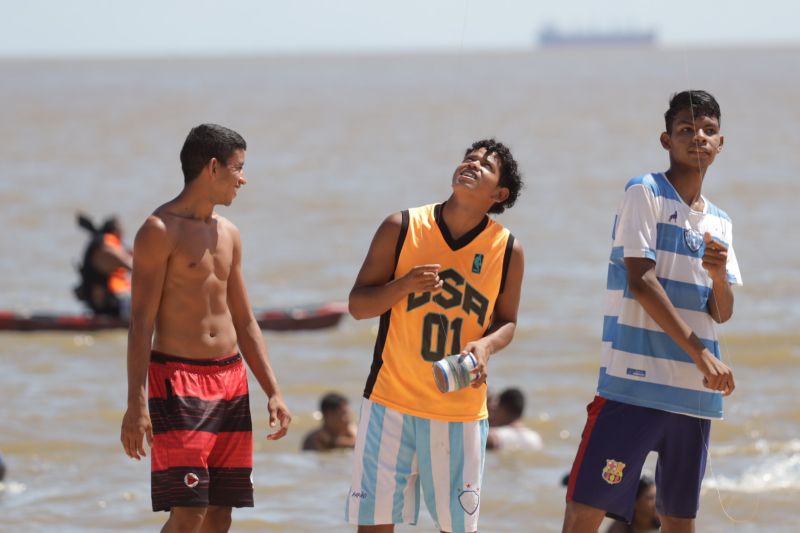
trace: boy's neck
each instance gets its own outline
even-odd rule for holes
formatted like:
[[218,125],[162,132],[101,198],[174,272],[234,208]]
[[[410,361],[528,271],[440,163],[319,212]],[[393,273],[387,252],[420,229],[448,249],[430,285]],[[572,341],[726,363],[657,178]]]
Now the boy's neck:
[[476,227],[486,217],[487,212],[481,208],[466,205],[462,203],[453,195],[443,204],[441,216],[444,222],[451,235],[454,239],[458,239]]
[[702,185],[706,170],[699,168],[683,169],[673,164],[665,173],[666,177],[676,190],[685,203],[691,208],[699,211],[703,211],[704,203],[701,195],[702,189]]
[[208,199],[204,192],[198,190],[190,185],[185,186],[177,197],[170,202],[173,211],[181,217],[208,222],[212,220],[214,213],[215,204]]

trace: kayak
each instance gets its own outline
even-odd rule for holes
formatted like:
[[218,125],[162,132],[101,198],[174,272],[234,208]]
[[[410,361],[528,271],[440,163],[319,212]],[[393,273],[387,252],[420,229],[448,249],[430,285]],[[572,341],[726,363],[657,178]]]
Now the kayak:
[[[125,329],[129,326],[126,320],[100,315],[78,314],[40,313],[26,314],[0,310],[0,331],[95,331],[119,329]],[[262,330],[285,331],[325,329],[336,326],[347,311],[347,305],[343,303],[329,303],[320,305],[301,306],[288,308],[255,310],[254,314]]]

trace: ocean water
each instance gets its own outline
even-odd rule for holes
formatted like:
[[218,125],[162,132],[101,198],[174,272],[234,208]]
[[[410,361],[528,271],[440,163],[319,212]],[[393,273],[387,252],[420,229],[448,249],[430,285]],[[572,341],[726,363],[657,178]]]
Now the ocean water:
[[[236,129],[248,139],[247,184],[231,207],[220,210],[241,228],[244,244],[244,270],[252,302],[260,308],[345,300],[377,225],[390,212],[447,198],[451,173],[472,140],[493,135],[512,147],[527,183],[517,206],[499,218],[525,246],[526,268],[518,331],[513,344],[491,361],[491,387],[520,386],[527,395],[526,423],[543,435],[545,450],[531,454],[493,454],[487,459],[481,516],[481,532],[560,531],[565,495],[558,482],[571,465],[596,381],[603,294],[613,213],[628,177],[667,168],[667,159],[657,140],[670,94],[684,88],[706,88],[720,100],[725,147],[707,176],[703,193],[733,217],[735,246],[745,285],[737,289],[735,317],[720,329],[723,358],[734,367],[738,388],[727,401],[725,421],[713,423],[709,465],[704,485],[697,531],[793,531],[800,488],[800,412],[796,400],[800,347],[800,287],[796,280],[800,262],[794,231],[798,224],[800,150],[797,49],[569,50],[508,54],[279,57],[0,62],[0,159],[5,171],[0,183],[0,309],[78,311],[70,293],[85,237],[73,221],[80,210],[98,218],[115,212],[127,229],[128,242],[147,214],[182,188],[178,154],[188,129],[201,122],[217,122]],[[124,332],[0,334],[0,448],[9,470],[0,492],[0,531],[145,531],[157,529],[167,516],[149,511],[149,463],[127,460],[118,441],[126,394]],[[341,390],[357,406],[369,366],[377,322],[346,319],[335,330],[266,334],[274,366],[296,420],[285,440],[266,442],[266,401],[254,385],[256,507],[234,512],[234,531],[352,531],[342,520],[350,472],[350,452],[319,455],[299,453],[302,435],[316,424],[313,414],[321,393]],[[419,531],[434,530],[423,508]]]

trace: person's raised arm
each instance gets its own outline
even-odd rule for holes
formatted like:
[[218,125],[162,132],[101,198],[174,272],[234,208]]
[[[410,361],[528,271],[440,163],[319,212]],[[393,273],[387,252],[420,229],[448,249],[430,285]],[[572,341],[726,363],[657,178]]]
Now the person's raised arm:
[[128,336],[127,361],[127,377],[128,385],[127,410],[122,421],[121,441],[127,455],[137,460],[146,455],[142,438],[147,437],[148,443],[152,445],[152,427],[147,402],[146,381],[155,321],[161,299],[169,255],[172,250],[172,244],[165,225],[157,216],[149,216],[137,234],[134,244],[135,255],[132,280],[131,315]]
[[265,341],[252,309],[246,289],[241,269],[242,248],[240,233],[234,225],[226,221],[226,225],[233,241],[233,259],[227,287],[227,299],[240,350],[251,371],[268,398],[269,424],[271,428],[279,425],[277,430],[266,437],[270,440],[276,440],[281,438],[287,433],[292,417],[284,402],[278,383],[270,362]]
[[471,352],[476,356],[478,364],[471,372],[479,376],[472,382],[472,387],[477,387],[486,382],[488,375],[488,363],[491,356],[506,347],[512,340],[515,333],[524,271],[524,254],[521,244],[516,239],[512,246],[512,251],[505,281],[505,285],[496,302],[491,324],[482,338],[466,344],[461,353]]
[[123,248],[115,248],[105,243],[97,249],[93,255],[92,260],[95,267],[105,272],[110,272],[118,268],[123,268],[130,271],[133,267],[132,258],[132,254]]
[[704,376],[704,386],[712,390],[722,391],[727,396],[735,389],[735,383],[732,370],[709,351],[685,321],[679,315],[656,276],[655,269],[655,262],[646,258],[625,257],[629,289],[634,297],[648,314],[689,356]]
[[439,264],[416,265],[402,278],[393,279],[396,266],[396,257],[402,225],[402,213],[396,213],[386,218],[376,232],[364,261],[349,296],[349,312],[356,320],[379,316],[387,311],[399,300],[411,293],[435,290],[441,287],[443,283],[438,276]]

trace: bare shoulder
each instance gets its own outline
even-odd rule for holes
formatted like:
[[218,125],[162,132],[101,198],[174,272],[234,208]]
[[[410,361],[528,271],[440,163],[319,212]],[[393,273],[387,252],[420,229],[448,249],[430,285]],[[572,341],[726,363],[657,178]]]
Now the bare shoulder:
[[523,247],[519,239],[515,237],[512,246],[512,259],[517,260],[524,260],[524,254]]
[[225,236],[235,243],[239,243],[241,239],[240,231],[236,225],[228,219],[218,214],[214,215],[220,234]]
[[147,228],[152,231],[160,231],[166,234],[175,232],[179,230],[180,219],[173,214],[169,212],[170,202],[162,205],[155,209],[152,214],[148,216],[141,229]]
[[169,216],[165,217],[163,212],[159,208],[146,218],[144,222],[137,232],[134,243],[134,248],[140,252],[144,251],[151,252],[168,251],[173,247],[174,237],[174,229],[170,227]]
[[320,437],[321,429],[317,429],[309,432],[305,437],[302,446],[302,450],[307,451],[316,451],[320,449],[319,443]]
[[382,223],[381,227],[385,226],[393,228],[400,229],[402,225],[402,212],[396,212],[387,216]]
[[234,232],[238,234],[239,230],[237,226],[231,221],[227,218],[221,215],[215,213],[214,217],[215,217],[220,228],[226,230],[224,231],[229,231]]
[[369,255],[382,258],[389,262],[393,263],[393,251],[396,247],[402,231],[402,213],[398,212],[389,215],[382,221],[375,234],[371,243]]
[[396,240],[400,233],[402,228],[402,212],[397,212],[389,215],[382,221],[376,233],[376,239],[383,239]]
[[148,216],[140,228],[137,233],[136,240],[140,240],[140,236],[148,240],[164,238],[167,238],[169,233],[168,228],[168,223],[157,211]]

